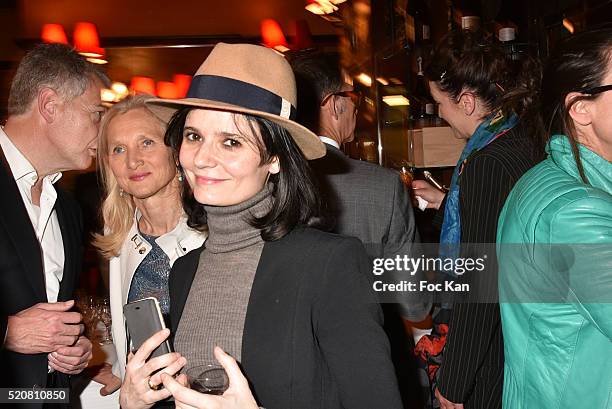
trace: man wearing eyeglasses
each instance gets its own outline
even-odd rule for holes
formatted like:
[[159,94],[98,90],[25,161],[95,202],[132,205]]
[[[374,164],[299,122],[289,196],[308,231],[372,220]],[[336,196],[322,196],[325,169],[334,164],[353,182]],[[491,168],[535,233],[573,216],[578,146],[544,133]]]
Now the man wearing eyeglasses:
[[[396,172],[374,164],[349,158],[339,149],[342,144],[353,140],[360,97],[346,81],[340,68],[337,54],[307,51],[289,57],[295,75],[298,89],[298,121],[319,135],[321,140],[326,144],[327,152],[326,156],[310,163],[320,182],[322,193],[335,220],[334,232],[359,238],[365,245],[370,258],[394,258],[398,256],[411,255],[413,244],[419,241],[409,196]],[[402,318],[413,321],[421,321],[430,310],[429,296],[412,293],[400,300],[399,307]]]

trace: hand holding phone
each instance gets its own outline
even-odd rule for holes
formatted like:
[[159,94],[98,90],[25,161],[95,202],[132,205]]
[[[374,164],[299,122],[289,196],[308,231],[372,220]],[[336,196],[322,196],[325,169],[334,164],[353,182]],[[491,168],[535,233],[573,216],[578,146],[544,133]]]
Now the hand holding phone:
[[[170,334],[169,329],[163,329],[146,340],[135,353],[129,355],[120,395],[120,406],[124,408],[133,407],[150,407],[153,402],[173,399],[169,391],[162,387],[162,375],[167,374],[171,376],[176,376],[186,364],[186,359],[176,352],[166,354],[150,359],[149,358],[157,347],[163,344]],[[185,375],[181,375],[176,379],[185,378]]]
[[[126,304],[123,308],[124,314],[126,321],[131,346],[130,349],[133,353],[148,339],[156,333],[166,328],[157,299],[153,297],[149,297]],[[148,359],[172,352],[171,346],[168,340],[164,340],[150,355]]]

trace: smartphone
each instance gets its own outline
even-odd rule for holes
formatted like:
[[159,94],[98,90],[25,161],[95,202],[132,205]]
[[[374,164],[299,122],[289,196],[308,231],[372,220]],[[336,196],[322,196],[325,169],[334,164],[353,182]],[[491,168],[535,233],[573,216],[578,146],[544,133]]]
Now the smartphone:
[[[127,325],[130,342],[130,350],[134,352],[150,337],[161,330],[166,328],[158,301],[155,297],[149,297],[140,300],[134,301],[124,305],[123,310]],[[170,341],[166,340],[153,351],[149,358],[160,356],[173,351],[169,342]]]

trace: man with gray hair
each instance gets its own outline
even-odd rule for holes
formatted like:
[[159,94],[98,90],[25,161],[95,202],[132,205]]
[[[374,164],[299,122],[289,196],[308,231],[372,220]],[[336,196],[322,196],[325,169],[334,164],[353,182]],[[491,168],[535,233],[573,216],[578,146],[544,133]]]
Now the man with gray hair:
[[[36,47],[23,58],[11,85],[8,110],[9,116],[4,127],[0,131],[0,190],[4,196],[0,205],[0,332],[5,337],[0,353],[0,388],[31,388],[68,387],[68,375],[80,373],[87,365],[91,355],[92,343],[83,336],[82,316],[73,310],[72,294],[81,269],[82,222],[79,208],[75,201],[54,186],[63,171],[89,168],[96,151],[98,125],[104,112],[100,97],[100,88],[108,83],[107,77],[72,49],[62,44],[44,44]],[[43,407],[39,404],[27,407]]]

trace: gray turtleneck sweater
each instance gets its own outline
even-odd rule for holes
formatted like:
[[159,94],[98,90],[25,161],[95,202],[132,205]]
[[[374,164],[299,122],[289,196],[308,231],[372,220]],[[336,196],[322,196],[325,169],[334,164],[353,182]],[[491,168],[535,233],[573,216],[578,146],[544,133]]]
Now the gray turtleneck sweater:
[[239,361],[241,360],[242,337],[251,288],[264,244],[259,229],[252,227],[247,221],[252,215],[263,216],[269,211],[272,199],[267,187],[246,201],[236,205],[220,207],[205,206],[209,233],[176,333],[174,344],[177,351],[187,358],[186,370],[194,366],[217,363],[213,355],[213,346],[219,346]]

